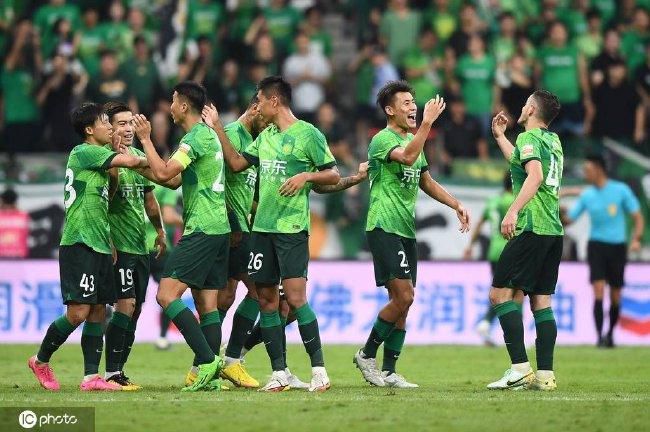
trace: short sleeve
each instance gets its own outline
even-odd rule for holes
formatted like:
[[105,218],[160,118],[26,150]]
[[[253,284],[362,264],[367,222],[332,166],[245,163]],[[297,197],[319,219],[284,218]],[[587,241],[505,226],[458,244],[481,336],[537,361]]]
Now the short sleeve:
[[252,143],[248,145],[244,152],[242,154],[245,159],[253,166],[259,166],[259,143],[261,135],[259,135]]
[[519,151],[519,158],[522,166],[525,166],[525,164],[532,160],[536,160],[541,161],[540,143],[529,134],[524,133],[519,135],[517,139],[517,147]]
[[117,153],[106,147],[93,145],[87,145],[76,154],[81,168],[93,170],[105,170],[109,169],[112,161],[117,155]]
[[311,141],[306,150],[306,154],[317,169],[322,170],[331,168],[336,166],[336,161],[327,144],[325,136],[318,130],[315,129],[311,131]]
[[418,158],[418,166],[420,170],[421,173],[428,171],[429,166],[425,155],[424,152],[421,152]]
[[376,159],[388,162],[389,160],[390,154],[395,148],[399,147],[399,143],[395,141],[390,140],[386,138],[383,134],[379,133],[373,137],[369,146],[369,159]]
[[584,191],[579,197],[577,201],[574,205],[570,210],[567,216],[573,221],[577,220],[585,210],[586,208],[585,204],[587,191]]
[[629,186],[623,184],[623,206],[625,210],[629,213],[637,213],[640,209],[640,205],[638,200]]

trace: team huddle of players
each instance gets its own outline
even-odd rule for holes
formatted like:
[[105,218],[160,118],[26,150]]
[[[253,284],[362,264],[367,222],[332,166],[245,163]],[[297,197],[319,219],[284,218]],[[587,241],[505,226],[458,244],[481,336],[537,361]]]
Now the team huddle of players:
[[[280,77],[267,77],[258,84],[258,92],[240,119],[223,128],[217,111],[209,102],[201,85],[185,81],[174,88],[171,113],[174,123],[186,131],[176,151],[167,161],[160,157],[152,141],[150,121],[121,104],[83,104],[72,113],[72,123],[84,142],[71,151],[67,165],[64,197],[66,216],[59,254],[62,296],[68,311],[49,326],[38,353],[27,362],[40,384],[48,390],[59,390],[59,384],[49,363],[51,356],[77,327],[83,323],[81,342],[85,368],[80,390],[138,390],[123,372],[131,350],[150,271],[150,249],[155,245],[153,265],[169,244],[163,221],[185,227],[181,238],[165,260],[156,297],[166,317],[174,323],[195,355],[182,391],[212,391],[224,389],[220,376],[240,387],[261,387],[240,362],[243,352],[263,340],[273,372],[261,391],[275,392],[300,387],[316,393],[330,389],[317,321],[306,297],[310,191],[327,194],[343,190],[370,178],[370,202],[366,230],[374,265],[376,284],[387,288],[390,300],[380,312],[364,347],[354,355],[354,363],[371,385],[405,388],[418,387],[396,372],[396,363],[405,343],[407,314],[414,298],[417,273],[417,251],[415,239],[415,203],[419,190],[456,212],[461,233],[470,230],[470,217],[465,207],[430,176],[423,150],[432,125],[445,109],[445,101],[437,96],[426,103],[421,123],[415,135],[417,109],[412,88],[404,81],[389,82],[379,92],[377,102],[387,117],[387,126],[369,144],[368,159],[354,176],[341,178],[323,133],[312,125],[295,117],[291,111],[291,86]],[[492,122],[494,136],[511,166],[514,197],[502,222],[502,234],[509,240],[495,268],[490,300],[501,324],[513,365],[502,378],[487,387],[555,389],[552,363],[556,329],[550,302],[557,278],[563,230],[559,218],[559,196],[563,159],[559,137],[546,129],[560,109],[556,96],[539,90],[529,97],[518,123],[526,128],[513,147],[504,134],[508,120],[501,112]],[[303,383],[287,368],[285,325],[295,319],[313,370],[310,383]],[[517,290],[529,294],[537,328],[537,374],[532,371],[524,348],[521,309],[513,300]],[[221,323],[242,280],[248,292],[234,314],[233,328],[223,359],[220,355]],[[183,215],[162,215],[156,195],[169,207],[168,189],[182,186]],[[190,287],[199,319],[182,303],[181,296]],[[104,333],[105,304],[114,304],[115,311]],[[98,369],[105,343],[106,373],[101,377]],[[376,353],[384,345],[383,365],[377,365]],[[144,151],[132,146],[136,136]],[[255,333],[258,341],[246,341]]]

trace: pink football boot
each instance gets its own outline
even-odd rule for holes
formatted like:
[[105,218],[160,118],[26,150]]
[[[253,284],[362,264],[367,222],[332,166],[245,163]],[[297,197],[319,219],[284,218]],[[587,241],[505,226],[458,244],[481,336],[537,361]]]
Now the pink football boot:
[[58,391],[60,389],[60,385],[55,376],[53,371],[48,363],[37,363],[37,358],[38,357],[34,356],[28,359],[28,367],[32,370],[36,378],[42,387],[48,390],[54,391]]
[[85,380],[81,382],[80,387],[80,391],[121,391],[122,387],[115,383],[108,382],[98,375],[89,380]]

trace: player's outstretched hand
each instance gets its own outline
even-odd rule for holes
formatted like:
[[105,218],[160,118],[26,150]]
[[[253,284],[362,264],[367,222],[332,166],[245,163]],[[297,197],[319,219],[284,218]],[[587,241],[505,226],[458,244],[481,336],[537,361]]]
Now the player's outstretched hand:
[[503,237],[508,240],[512,239],[515,235],[516,226],[517,222],[517,214],[511,213],[512,212],[507,212],[501,224],[501,232]]
[[112,147],[115,152],[123,154],[127,154],[128,150],[126,145],[122,144],[122,138],[119,134],[114,133],[112,137],[112,141],[111,143]]
[[290,197],[295,195],[302,189],[306,182],[306,173],[299,173],[288,179],[279,189],[280,194],[281,196]]
[[369,164],[367,161],[359,164],[358,173],[357,172],[357,177],[362,181],[368,178],[368,168]]
[[166,241],[166,235],[164,231],[157,235],[154,245],[155,249],[157,252],[155,258],[157,259],[161,256],[165,254],[167,246]]
[[428,101],[425,105],[423,115],[423,122],[431,124],[439,117],[446,108],[446,104],[443,98],[436,94],[436,97]]
[[151,125],[147,118],[142,114],[136,114],[133,118],[134,129],[136,134],[140,141],[150,140],[151,130]]
[[456,211],[457,217],[460,223],[459,230],[461,233],[465,233],[469,232],[470,228],[470,216],[468,211],[463,205],[459,205]]
[[497,139],[501,137],[505,134],[506,128],[507,130],[508,119],[504,112],[500,111],[492,120],[492,130],[493,136]]
[[202,111],[202,119],[206,125],[213,129],[214,129],[219,119],[219,114],[216,108],[213,104],[205,105]]

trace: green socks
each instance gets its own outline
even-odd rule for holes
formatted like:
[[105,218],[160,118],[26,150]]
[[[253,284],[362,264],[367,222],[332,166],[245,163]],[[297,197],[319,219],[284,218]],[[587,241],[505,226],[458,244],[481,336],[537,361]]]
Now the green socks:
[[281,371],[287,368],[283,353],[283,340],[284,328],[282,325],[279,314],[276,310],[275,312],[260,312],[260,324],[261,336],[266,348],[268,356],[270,358],[273,371]]
[[123,371],[125,365],[131,352],[132,348],[135,338],[135,334],[137,322],[131,319],[125,333],[124,344],[124,349],[119,370]]
[[513,301],[508,301],[494,306],[494,310],[499,318],[500,323],[502,328],[507,349],[511,359],[512,364],[524,363],[528,361],[524,341],[524,329],[521,310],[519,306]]
[[226,349],[225,356],[233,358],[239,358],[246,339],[251,333],[259,312],[259,302],[247,296],[246,296],[239,305],[233,317],[233,323],[230,338]]
[[163,312],[161,315],[160,320],[160,337],[165,338],[171,323],[171,319]]
[[262,339],[260,322],[258,321],[254,326],[245,341],[243,347],[246,351],[250,351],[255,346],[262,342]]
[[373,327],[366,343],[363,349],[363,352],[367,358],[375,358],[379,347],[389,336],[393,329],[395,324],[386,321],[379,317],[377,319]]
[[67,339],[72,332],[77,328],[71,324],[65,316],[61,316],[51,323],[43,340],[37,355],[38,361],[46,363],[49,362],[52,355]]
[[106,357],[106,372],[116,372],[120,371],[125,344],[125,334],[130,322],[130,317],[120,312],[115,311],[112,316],[105,331]]
[[97,374],[99,370],[99,366],[101,359],[103,347],[103,336],[101,324],[93,322],[85,322],[82,333],[81,344],[84,361],[84,374],[85,376]]
[[172,320],[183,336],[186,342],[195,354],[198,364],[213,363],[215,356],[211,347],[208,343],[196,319],[190,310],[184,304],[180,299],[176,299],[164,309],[164,313]]
[[[218,356],[220,351],[221,338],[222,336],[221,330],[220,311],[215,310],[200,316],[200,328],[205,338],[213,353]],[[198,356],[195,355],[193,366],[197,366],[200,365]]]
[[382,371],[386,371],[390,374],[396,372],[396,364],[404,344],[406,332],[406,330],[394,328],[384,343],[384,353]]
[[310,357],[312,367],[324,366],[324,362],[319,332],[318,322],[315,314],[307,302],[303,305],[295,310],[295,315],[298,322],[299,330],[306,351]]
[[537,369],[553,371],[553,356],[557,333],[557,328],[556,323],[552,309],[550,307],[533,312],[537,334],[536,341],[536,347]]
[[217,309],[219,316],[221,324],[222,323],[224,322],[227,314],[227,310]]

